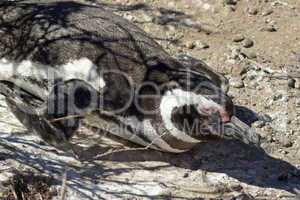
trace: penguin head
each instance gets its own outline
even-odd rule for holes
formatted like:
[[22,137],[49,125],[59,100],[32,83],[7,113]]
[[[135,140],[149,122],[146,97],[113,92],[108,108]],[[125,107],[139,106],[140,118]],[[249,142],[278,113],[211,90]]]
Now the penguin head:
[[170,123],[179,130],[196,138],[201,138],[214,135],[216,136],[221,134],[222,125],[229,122],[233,112],[233,104],[230,98],[219,89],[217,88],[199,88],[196,90],[189,89],[176,85],[178,86],[167,90],[162,96],[160,108],[161,115],[165,122],[166,123]]
[[259,144],[259,136],[254,132],[249,127],[234,116],[234,106],[232,100],[222,89],[218,87],[212,82],[204,77],[194,77],[193,79],[189,80],[178,79],[171,84],[171,86],[167,87],[161,98],[160,110],[162,118],[168,127],[173,127],[173,130],[181,131],[190,136],[199,140],[213,138],[237,139],[248,144]]

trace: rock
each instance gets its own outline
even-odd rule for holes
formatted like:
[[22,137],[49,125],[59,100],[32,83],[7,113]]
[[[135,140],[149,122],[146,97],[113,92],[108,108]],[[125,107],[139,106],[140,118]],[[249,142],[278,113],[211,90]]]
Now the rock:
[[226,5],[236,5],[237,3],[237,1],[235,0],[223,0],[223,3]]
[[297,98],[295,103],[296,107],[300,107],[300,99],[298,98]]
[[189,173],[187,171],[185,174],[184,172],[183,178],[185,178],[189,177]]
[[244,84],[241,78],[237,77],[232,77],[234,78],[231,78],[229,82],[230,82],[230,86],[234,87],[235,88],[243,88],[244,86]]
[[267,9],[269,10],[266,10],[262,12],[262,16],[267,16],[273,13],[273,10],[271,9]]
[[209,48],[209,45],[207,43],[199,41],[196,41],[195,43],[195,47],[199,49],[205,49]]
[[244,40],[246,38],[242,35],[237,35],[233,37],[233,42],[240,42]]
[[296,83],[295,79],[291,78],[289,78],[288,81],[288,87],[291,88],[295,88],[295,83]]
[[276,101],[281,100],[283,98],[283,94],[277,93],[273,96],[273,100]]
[[253,123],[252,126],[256,128],[261,128],[265,126],[267,124],[263,121],[257,121]]
[[275,32],[279,29],[277,28],[273,25],[269,24],[268,24],[261,28],[261,31],[274,32]]
[[129,14],[125,14],[123,17],[132,22],[136,22],[137,20],[135,16]]
[[295,87],[296,89],[300,89],[300,79],[295,79]]
[[244,41],[243,39],[243,47],[248,48],[252,47],[254,44],[253,40],[252,40],[248,38],[247,37]]
[[264,114],[259,116],[259,120],[266,122],[272,122],[273,120],[271,116],[267,114]]
[[154,21],[154,17],[153,17],[149,15],[144,13],[142,16],[143,21],[146,22],[150,22]]
[[241,76],[246,73],[247,73],[247,67],[245,66],[234,66],[232,69],[232,74],[236,76]]
[[233,46],[232,48],[231,46],[231,53],[230,58],[236,60],[240,60],[241,58],[241,51],[240,47]]
[[253,59],[257,58],[257,56],[255,52],[251,51],[249,51],[243,50],[242,53],[245,57],[249,59]]
[[189,49],[194,49],[196,45],[195,46],[195,42],[191,41],[189,41],[185,43],[185,47]]
[[258,8],[254,7],[250,7],[249,9],[248,7],[248,13],[251,15],[257,15],[258,13]]
[[290,140],[292,139],[287,136],[284,137],[281,137],[280,142],[284,147],[288,148],[293,146],[293,142]]

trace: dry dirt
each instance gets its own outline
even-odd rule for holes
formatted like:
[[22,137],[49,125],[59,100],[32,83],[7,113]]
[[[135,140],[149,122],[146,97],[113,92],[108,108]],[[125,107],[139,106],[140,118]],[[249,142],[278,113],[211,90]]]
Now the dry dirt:
[[262,136],[262,149],[258,150],[234,141],[216,141],[199,145],[190,152],[179,155],[173,155],[147,150],[124,151],[98,156],[110,150],[124,148],[120,144],[102,138],[83,128],[79,132],[75,141],[87,149],[85,153],[86,160],[79,162],[72,156],[48,146],[26,131],[8,111],[2,98],[0,109],[0,195],[3,199],[23,199],[59,199],[63,189],[62,184],[63,175],[66,175],[66,199],[222,199],[227,200],[266,199],[300,199],[300,49],[300,0],[294,0],[137,0],[91,1],[87,2],[101,5],[137,24],[152,36],[172,54],[186,53],[203,60],[212,67],[229,78],[231,82],[230,94],[238,106],[237,113]]

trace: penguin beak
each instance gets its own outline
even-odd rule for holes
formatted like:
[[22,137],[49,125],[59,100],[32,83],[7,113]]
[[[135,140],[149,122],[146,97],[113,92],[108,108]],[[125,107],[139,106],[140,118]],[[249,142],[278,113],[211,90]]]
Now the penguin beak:
[[246,124],[239,120],[237,117],[233,116],[232,115],[230,122],[229,122],[223,124],[224,130],[223,129],[224,138],[232,139],[236,139],[241,141],[246,144],[255,145],[253,146],[259,147],[260,145],[260,138],[258,134]]

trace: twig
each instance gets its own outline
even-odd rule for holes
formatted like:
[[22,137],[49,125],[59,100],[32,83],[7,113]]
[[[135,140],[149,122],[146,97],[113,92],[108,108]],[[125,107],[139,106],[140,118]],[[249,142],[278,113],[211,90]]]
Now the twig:
[[167,130],[166,132],[161,135],[160,135],[151,141],[151,143],[150,143],[146,146],[145,147],[135,148],[125,149],[115,150],[101,154],[100,155],[96,157],[98,159],[106,156],[109,155],[116,153],[125,152],[132,151],[147,150],[153,145],[156,140],[167,134],[168,134]]
[[56,122],[63,120],[72,119],[84,117],[84,115],[69,115],[64,117],[58,118],[56,118],[52,120],[49,120],[51,123]]
[[63,175],[62,182],[61,191],[60,200],[65,200],[66,191],[67,179],[67,170],[66,168]]

